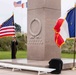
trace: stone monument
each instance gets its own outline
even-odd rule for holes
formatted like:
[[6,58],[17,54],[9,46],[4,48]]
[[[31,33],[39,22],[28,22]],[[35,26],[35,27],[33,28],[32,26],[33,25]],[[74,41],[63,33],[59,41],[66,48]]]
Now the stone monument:
[[28,23],[27,28],[27,59],[30,60],[49,60],[53,58],[60,58],[61,56],[61,52],[60,48],[58,48],[54,40],[54,31],[53,29],[55,25],[56,21],[61,15],[61,0],[56,0],[58,1],[54,0],[28,0],[28,9],[27,13],[28,15],[27,19]]

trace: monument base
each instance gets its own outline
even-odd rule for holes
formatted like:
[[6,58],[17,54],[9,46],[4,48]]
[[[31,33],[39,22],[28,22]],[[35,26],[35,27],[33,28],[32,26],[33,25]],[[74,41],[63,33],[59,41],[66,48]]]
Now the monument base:
[[[7,63],[17,64],[18,66],[18,64],[21,65],[30,66],[43,67],[48,67],[49,66],[49,62],[48,64],[49,61],[39,61],[33,60],[21,59],[8,59],[4,60],[0,60],[0,62]],[[74,68],[73,67],[73,59],[70,59],[62,58],[63,64],[63,70],[70,69]],[[75,70],[75,69],[76,68],[72,69]],[[75,64],[76,65],[76,61]],[[75,66],[75,67],[76,67],[76,66]]]

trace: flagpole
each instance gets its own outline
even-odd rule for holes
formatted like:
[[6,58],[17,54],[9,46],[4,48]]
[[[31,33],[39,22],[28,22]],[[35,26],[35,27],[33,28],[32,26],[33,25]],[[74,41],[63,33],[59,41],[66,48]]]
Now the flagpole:
[[[12,12],[13,18],[14,20],[14,12]],[[13,24],[15,27],[15,22],[13,20]],[[16,36],[16,28],[15,31],[15,35],[13,36]]]
[[74,18],[75,22],[75,32],[74,43],[74,52],[73,63],[73,70],[75,70],[76,69],[75,66],[75,54],[76,42],[76,2],[75,5],[75,14],[74,12],[75,16]]
[[75,70],[76,69],[75,66],[75,50],[76,38],[74,38],[74,51],[73,62],[73,68],[71,69]]

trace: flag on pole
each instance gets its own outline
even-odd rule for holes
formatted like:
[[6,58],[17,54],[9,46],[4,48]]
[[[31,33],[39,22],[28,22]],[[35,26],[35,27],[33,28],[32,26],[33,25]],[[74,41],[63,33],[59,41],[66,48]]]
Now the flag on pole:
[[8,36],[14,36],[15,35],[15,31],[14,20],[14,15],[13,15],[3,23],[0,27],[0,38],[2,38]]
[[20,7],[24,8],[24,3],[23,3],[20,1],[16,2],[14,2],[14,7]]
[[26,8],[28,8],[28,2],[26,2]]
[[28,2],[24,3],[22,3],[22,8],[26,7],[27,9],[28,7]]
[[76,14],[75,13],[76,9],[75,8],[71,8],[73,9],[69,10],[65,18],[60,18],[58,19],[56,24],[54,28],[55,32],[55,41],[58,46],[59,47],[60,47],[64,44],[66,39],[69,38],[74,38],[76,36],[75,33],[76,30],[75,29],[76,25],[75,27],[75,19],[76,15],[75,17]]
[[24,3],[22,3],[22,8],[24,8]]

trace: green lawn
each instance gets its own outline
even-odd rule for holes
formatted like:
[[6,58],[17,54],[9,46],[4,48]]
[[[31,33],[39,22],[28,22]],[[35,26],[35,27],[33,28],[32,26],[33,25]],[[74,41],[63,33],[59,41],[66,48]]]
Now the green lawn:
[[[11,59],[11,52],[9,51],[0,51],[0,59]],[[17,51],[16,59],[17,58],[26,58],[27,56],[27,52],[25,51]]]
[[[0,51],[0,59],[11,59],[11,52],[9,51]],[[27,58],[27,51],[19,51],[21,50],[17,51],[16,59],[17,58]],[[74,54],[62,53],[61,56],[63,58],[73,58]]]
[[61,56],[63,58],[73,58],[74,56],[74,54],[72,53],[62,53]]

